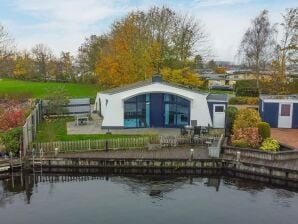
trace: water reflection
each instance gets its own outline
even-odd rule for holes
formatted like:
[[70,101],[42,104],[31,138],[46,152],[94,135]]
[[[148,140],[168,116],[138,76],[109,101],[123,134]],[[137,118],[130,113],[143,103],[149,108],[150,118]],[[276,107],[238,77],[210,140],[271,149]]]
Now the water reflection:
[[69,224],[78,223],[140,223],[144,224],[159,223],[186,224],[191,223],[220,223],[224,224],[233,223],[295,223],[298,218],[298,194],[297,189],[288,189],[233,177],[214,175],[181,176],[151,175],[118,175],[104,174],[84,175],[76,173],[63,174],[45,173],[23,174],[19,173],[5,180],[0,180],[0,210],[1,224],[12,223],[16,224],[21,223],[42,224],[59,223]]
[[[162,176],[154,175],[150,176],[139,175],[127,176],[105,175],[94,175],[90,176],[86,175],[78,175],[44,174],[36,175],[35,173],[31,174],[17,173],[7,179],[0,181],[0,207],[4,207],[6,203],[12,204],[13,202],[12,196],[18,194],[23,195],[24,201],[30,205],[33,194],[38,193],[38,188],[39,184],[45,184],[49,185],[48,194],[50,196],[54,194],[55,183],[80,182],[86,182],[94,180],[111,182],[117,184],[125,185],[126,190],[134,194],[140,194],[144,193],[153,198],[161,200],[169,193],[192,185],[208,187],[216,192],[220,191],[220,186],[223,185],[228,189],[248,192],[252,196],[251,200],[254,200],[260,192],[273,187],[258,182],[245,180],[231,177],[213,176],[206,177],[194,176]],[[291,190],[275,188],[273,197],[275,201],[283,201],[283,199],[287,199],[295,197],[298,191],[291,189]]]

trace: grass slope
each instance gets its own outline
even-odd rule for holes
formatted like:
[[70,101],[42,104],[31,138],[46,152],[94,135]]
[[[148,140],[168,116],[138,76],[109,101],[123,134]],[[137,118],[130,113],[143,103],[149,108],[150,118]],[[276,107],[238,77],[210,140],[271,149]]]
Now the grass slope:
[[53,90],[58,87],[63,87],[69,96],[70,97],[78,98],[87,97],[94,98],[99,90],[99,87],[95,85],[82,84],[72,83],[67,83],[45,82],[38,82],[26,81],[11,79],[0,79],[0,94],[19,93],[32,93],[33,97],[37,98],[41,98],[45,96],[47,92]]
[[89,134],[71,135],[67,135],[66,123],[73,120],[73,118],[68,117],[68,118],[46,119],[44,119],[38,129],[37,136],[35,142],[41,142],[62,141],[73,141],[78,140],[99,139],[105,139],[118,138],[131,137],[142,136],[140,135],[130,135],[108,134]]

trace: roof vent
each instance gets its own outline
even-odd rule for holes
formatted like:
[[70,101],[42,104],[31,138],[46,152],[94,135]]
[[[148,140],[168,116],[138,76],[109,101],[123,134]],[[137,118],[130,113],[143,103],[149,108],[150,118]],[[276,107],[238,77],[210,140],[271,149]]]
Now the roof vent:
[[161,82],[162,82],[162,76],[159,74],[154,74],[152,77],[152,83]]

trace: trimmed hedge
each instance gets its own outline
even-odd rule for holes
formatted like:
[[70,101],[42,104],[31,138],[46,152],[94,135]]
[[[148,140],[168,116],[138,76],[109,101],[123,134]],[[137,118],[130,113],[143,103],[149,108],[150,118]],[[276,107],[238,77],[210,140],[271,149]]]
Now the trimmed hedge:
[[257,97],[259,96],[259,90],[257,88],[253,87],[248,87],[250,88],[237,88],[236,91],[236,96],[242,96]]
[[257,85],[256,80],[240,80],[236,82],[235,88],[236,92],[236,96],[243,96],[258,97],[259,95],[259,91],[256,87]]
[[226,118],[226,128],[228,132],[227,134],[230,135],[232,133],[232,129],[236,114],[238,110],[236,107],[230,106],[225,110]]
[[260,122],[259,124],[258,122],[257,128],[258,126],[259,133],[262,138],[262,139],[266,139],[271,137],[271,132],[270,125],[266,122]]
[[258,105],[259,102],[259,98],[255,97],[233,97],[229,99],[229,104],[234,105],[246,105],[244,104],[251,105]]

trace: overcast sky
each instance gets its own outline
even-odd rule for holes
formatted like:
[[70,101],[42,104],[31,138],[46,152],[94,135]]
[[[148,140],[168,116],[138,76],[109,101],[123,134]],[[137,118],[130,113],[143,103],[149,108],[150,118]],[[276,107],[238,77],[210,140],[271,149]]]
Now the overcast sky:
[[179,0],[112,0],[0,0],[0,21],[14,37],[18,47],[24,49],[29,49],[37,43],[43,43],[51,47],[56,55],[62,51],[69,51],[74,54],[85,38],[92,34],[101,34],[108,31],[111,24],[114,20],[120,18],[130,11],[138,9],[145,10],[154,5],[165,5],[171,7],[179,12],[191,14],[203,24],[209,36],[211,49],[216,60],[225,60],[234,61],[237,50],[243,34],[249,25],[252,18],[259,14],[262,9],[269,9],[270,17],[272,22],[279,22],[281,19],[281,14],[286,8],[298,6],[297,0]]

